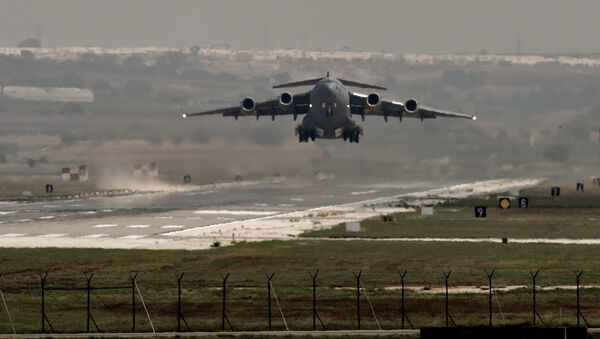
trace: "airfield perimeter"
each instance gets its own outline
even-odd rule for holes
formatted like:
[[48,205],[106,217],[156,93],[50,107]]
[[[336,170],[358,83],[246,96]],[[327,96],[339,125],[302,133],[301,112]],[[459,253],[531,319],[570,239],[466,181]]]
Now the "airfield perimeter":
[[[130,272],[138,272],[138,285],[157,333],[176,330],[177,291],[175,275],[185,271],[182,287],[183,312],[193,331],[218,331],[220,327],[222,276],[229,272],[227,310],[235,331],[266,330],[266,273],[275,273],[273,287],[290,330],[311,330],[311,274],[318,270],[318,312],[329,330],[356,329],[354,273],[363,270],[362,285],[372,305],[372,311],[363,296],[363,329],[377,329],[374,313],[383,329],[400,329],[400,279],[397,271],[408,270],[406,310],[414,326],[444,326],[443,272],[453,271],[450,280],[450,312],[459,325],[487,324],[487,272],[494,270],[494,324],[529,324],[531,310],[530,271],[541,269],[538,281],[538,310],[544,321],[554,326],[575,323],[575,271],[583,270],[581,299],[582,311],[592,326],[599,324],[600,270],[597,259],[598,188],[590,187],[582,194],[567,186],[559,198],[549,197],[549,185],[527,188],[540,183],[537,179],[489,181],[446,187],[391,185],[328,185],[325,181],[300,187],[281,179],[274,181],[213,185],[187,188],[176,191],[134,195],[115,198],[86,197],[29,203],[17,202],[3,204],[0,228],[2,274],[0,285],[18,333],[39,333],[40,275],[49,272],[46,287],[84,287],[87,274],[94,273],[93,286],[127,285]],[[131,321],[130,291],[93,291],[92,312],[102,331],[129,333]],[[46,297],[46,312],[57,332],[82,332],[85,328],[85,291],[74,292],[48,291]],[[518,189],[532,200],[530,208],[500,211],[493,194]],[[399,201],[413,205],[451,200],[436,207],[434,216],[422,216]],[[137,331],[148,333],[152,328],[142,308],[138,306]],[[347,232],[339,222],[372,218],[362,223],[362,232]],[[488,220],[476,220],[472,216],[475,203],[488,205]],[[273,306],[273,329],[285,330],[278,307]],[[0,312],[0,333],[12,333],[8,323]],[[378,215],[396,212],[394,222],[380,222]],[[188,250],[209,248],[217,240],[224,246],[203,251]],[[508,237],[508,244],[501,243],[501,237]]]

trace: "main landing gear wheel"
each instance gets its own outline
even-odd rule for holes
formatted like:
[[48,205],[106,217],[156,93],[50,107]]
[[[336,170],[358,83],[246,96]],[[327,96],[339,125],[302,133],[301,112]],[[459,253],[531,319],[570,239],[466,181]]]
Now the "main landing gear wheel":
[[301,129],[300,128],[298,132],[299,142],[308,142],[309,138],[313,141],[314,141],[316,137],[316,133],[313,131],[314,132],[309,132]]
[[355,129],[355,130],[348,132],[344,132],[343,136],[343,140],[346,141],[347,140],[351,143],[359,143],[360,137],[360,131],[359,129]]

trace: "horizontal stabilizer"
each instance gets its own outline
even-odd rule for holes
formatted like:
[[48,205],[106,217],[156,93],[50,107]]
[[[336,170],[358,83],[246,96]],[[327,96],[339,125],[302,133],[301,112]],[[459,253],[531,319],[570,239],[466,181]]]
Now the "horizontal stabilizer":
[[300,81],[281,84],[273,86],[274,89],[279,88],[296,87],[314,85],[324,78],[314,78],[316,79],[311,79]]
[[337,79],[341,82],[346,86],[361,88],[375,89],[380,90],[386,90],[386,88],[380,86],[357,82],[349,80],[339,79]]
[[[281,88],[297,87],[304,86],[312,86],[316,85],[320,81],[325,78],[315,78],[306,80],[281,84],[273,86],[274,89]],[[386,88],[381,86],[374,85],[352,81],[350,80],[338,79],[343,85],[352,87],[363,88],[373,89],[380,90],[386,90]]]

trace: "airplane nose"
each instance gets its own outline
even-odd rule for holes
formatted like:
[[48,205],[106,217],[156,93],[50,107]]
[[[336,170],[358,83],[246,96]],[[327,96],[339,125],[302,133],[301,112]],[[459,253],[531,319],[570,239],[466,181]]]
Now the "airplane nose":
[[326,86],[323,86],[323,91],[322,95],[325,100],[329,102],[333,102],[336,101],[337,97],[336,88],[335,84],[326,84]]

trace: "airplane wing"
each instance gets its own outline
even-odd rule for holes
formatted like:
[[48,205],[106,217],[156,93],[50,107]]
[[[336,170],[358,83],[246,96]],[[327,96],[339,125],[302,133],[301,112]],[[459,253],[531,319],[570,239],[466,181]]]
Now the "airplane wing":
[[[473,120],[477,119],[476,115],[460,113],[423,106],[419,105],[413,98],[405,103],[395,101],[391,101],[373,98],[370,106],[368,96],[360,93],[350,93],[350,103],[351,113],[361,115],[364,121],[364,116],[383,116],[386,121],[388,117],[396,117],[400,119],[404,117],[411,118],[417,118],[422,120],[427,119],[435,119],[439,117],[457,118],[461,118]],[[407,109],[407,105],[410,106],[411,109]],[[378,104],[374,104],[376,100]]]
[[248,98],[243,100],[252,100],[254,109],[248,110],[242,108],[242,104],[237,106],[194,113],[183,113],[183,118],[194,116],[215,115],[221,115],[225,117],[234,117],[237,119],[238,116],[256,116],[257,120],[261,116],[271,116],[273,120],[276,115],[293,115],[295,120],[298,115],[307,113],[309,108],[309,100],[310,90],[309,92],[292,95],[291,103],[287,105],[282,104],[279,98],[271,100],[254,103],[252,99]]

